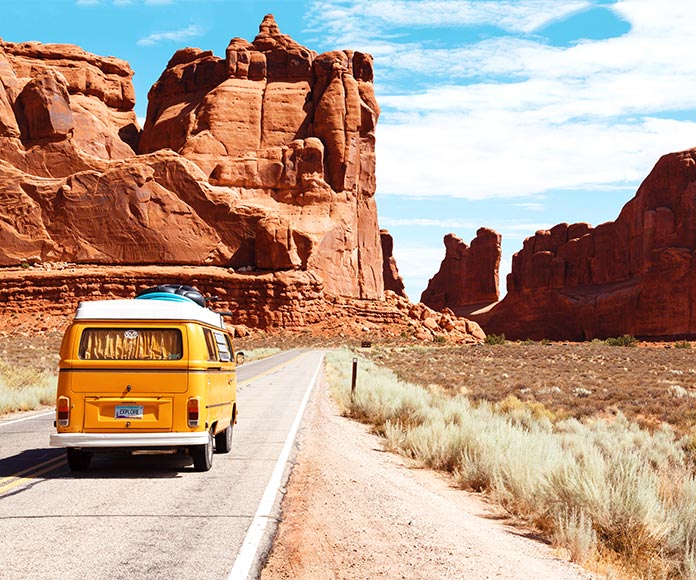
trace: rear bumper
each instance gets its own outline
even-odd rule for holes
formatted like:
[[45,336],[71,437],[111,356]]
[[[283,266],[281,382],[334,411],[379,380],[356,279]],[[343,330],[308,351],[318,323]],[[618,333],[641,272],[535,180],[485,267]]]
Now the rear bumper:
[[181,433],[62,433],[50,435],[50,445],[56,447],[95,448],[138,448],[161,447],[186,447],[196,445],[205,445],[208,441],[208,432]]

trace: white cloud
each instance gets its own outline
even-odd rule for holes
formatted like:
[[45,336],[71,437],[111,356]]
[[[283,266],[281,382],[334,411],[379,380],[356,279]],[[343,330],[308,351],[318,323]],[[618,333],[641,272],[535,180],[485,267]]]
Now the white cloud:
[[431,195],[476,199],[527,196],[550,190],[621,187],[629,189],[643,178],[662,154],[691,147],[696,140],[696,123],[650,118],[634,123],[620,123],[576,121],[555,125],[537,119],[534,113],[512,112],[491,114],[481,109],[469,115],[432,114],[412,118],[408,124],[377,126],[377,174],[379,191],[383,194],[394,194],[421,197]]
[[97,5],[101,3],[101,0],[76,0],[76,5],[81,6],[92,6]]
[[[673,0],[622,0],[606,6],[630,22],[629,33],[603,41],[582,41],[567,47],[554,47],[527,33],[591,4],[583,1],[521,0],[517,1],[381,0],[321,0],[315,3],[316,23],[321,22],[343,42],[352,39],[351,48],[373,50],[378,96],[383,112],[378,129],[378,184],[381,194],[454,196],[475,199],[524,196],[555,190],[633,188],[644,178],[661,154],[696,146],[696,122],[684,119],[695,118],[696,64],[683,50],[692,44],[691,24],[696,16],[696,4]],[[397,27],[502,25],[512,33],[447,48],[434,48],[409,36],[409,41],[401,43]],[[422,84],[420,90],[414,89],[413,78]]]
[[311,7],[312,24],[316,30],[329,31],[338,44],[356,46],[382,36],[381,32],[390,27],[425,27],[429,26],[450,27],[493,25],[511,31],[529,33],[545,25],[589,6],[589,0],[498,0],[494,1],[466,0],[373,0],[369,1],[359,0],[350,1],[340,0],[316,0]]
[[189,25],[188,27],[173,31],[156,32],[149,35],[138,40],[137,44],[141,46],[152,46],[164,41],[181,42],[187,41],[201,36],[204,34],[204,30],[200,26],[194,25]]

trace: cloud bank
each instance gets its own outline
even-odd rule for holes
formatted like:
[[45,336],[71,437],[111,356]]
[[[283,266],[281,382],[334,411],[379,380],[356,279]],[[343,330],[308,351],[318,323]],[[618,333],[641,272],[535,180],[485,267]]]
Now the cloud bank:
[[[316,0],[311,27],[320,25],[336,39],[331,48],[348,47],[369,51],[375,56],[378,99],[384,111],[378,127],[378,187],[380,193],[419,196],[435,195],[476,199],[531,196],[550,191],[636,187],[662,154],[696,146],[696,109],[692,101],[696,90],[696,61],[684,53],[684,46],[690,46],[696,5],[678,0],[622,0],[611,3],[568,0],[470,1],[428,0]],[[591,7],[604,9],[631,26],[626,34],[599,40],[578,39],[558,47],[544,35],[544,26],[565,21]],[[436,40],[454,30],[446,43]]]

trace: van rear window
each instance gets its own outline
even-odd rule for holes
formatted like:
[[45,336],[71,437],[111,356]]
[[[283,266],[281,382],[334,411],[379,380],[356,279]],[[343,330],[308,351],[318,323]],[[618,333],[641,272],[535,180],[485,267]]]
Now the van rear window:
[[80,359],[91,360],[180,360],[183,355],[181,330],[173,328],[86,328],[82,333],[78,354]]

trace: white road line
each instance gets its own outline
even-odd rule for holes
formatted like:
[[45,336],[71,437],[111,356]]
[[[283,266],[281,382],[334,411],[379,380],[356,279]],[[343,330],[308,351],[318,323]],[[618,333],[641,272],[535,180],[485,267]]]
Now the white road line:
[[241,548],[227,580],[246,580],[254,563],[257,552],[268,522],[271,517],[271,512],[281,485],[282,477],[304,412],[323,362],[323,354],[308,386],[295,418],[263,495],[253,520],[248,530]]
[[49,415],[55,414],[55,410],[50,410],[52,411],[47,411],[42,413],[36,414],[5,422],[0,421],[0,428],[6,426],[32,419]]

